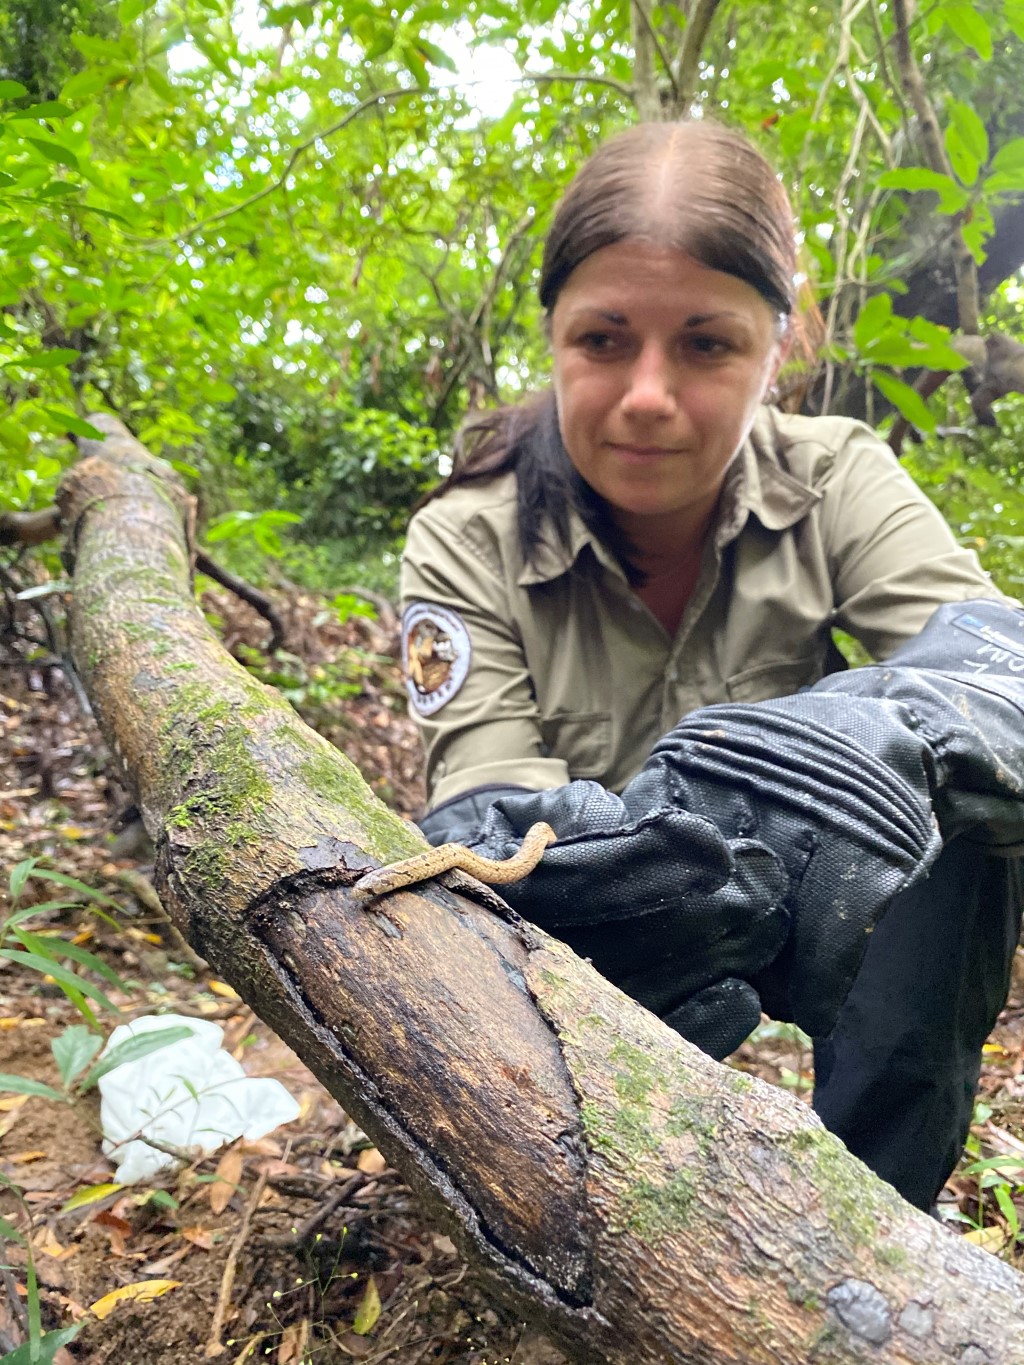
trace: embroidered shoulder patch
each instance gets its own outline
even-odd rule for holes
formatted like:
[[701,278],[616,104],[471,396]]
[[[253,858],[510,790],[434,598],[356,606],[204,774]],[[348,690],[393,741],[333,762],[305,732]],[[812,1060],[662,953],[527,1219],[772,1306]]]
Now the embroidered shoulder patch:
[[471,644],[467,627],[457,612],[433,603],[417,602],[408,607],[403,615],[402,632],[402,659],[407,691],[413,709],[421,716],[433,715],[459,691],[467,676],[471,657]]

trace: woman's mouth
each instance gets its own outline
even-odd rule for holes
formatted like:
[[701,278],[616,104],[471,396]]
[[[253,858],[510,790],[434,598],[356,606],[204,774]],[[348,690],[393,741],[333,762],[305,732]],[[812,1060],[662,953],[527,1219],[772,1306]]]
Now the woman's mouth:
[[667,457],[676,456],[681,453],[678,449],[649,445],[617,443],[609,443],[609,447],[616,457],[627,463],[646,463]]

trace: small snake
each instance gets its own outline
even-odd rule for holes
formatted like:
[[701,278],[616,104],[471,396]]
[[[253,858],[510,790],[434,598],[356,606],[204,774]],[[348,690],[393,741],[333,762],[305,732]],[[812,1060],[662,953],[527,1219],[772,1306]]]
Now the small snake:
[[422,853],[367,873],[359,878],[352,887],[353,900],[365,908],[378,898],[395,891],[439,876],[456,869],[471,875],[487,885],[504,885],[520,880],[535,869],[545,849],[557,837],[549,824],[538,822],[530,827],[519,850],[511,857],[501,860],[484,857],[457,843],[446,843]]

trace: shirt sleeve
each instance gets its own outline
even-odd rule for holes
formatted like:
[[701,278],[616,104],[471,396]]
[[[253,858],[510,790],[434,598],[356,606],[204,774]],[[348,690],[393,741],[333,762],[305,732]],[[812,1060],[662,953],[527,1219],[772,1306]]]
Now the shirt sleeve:
[[[446,520],[439,499],[414,517],[410,525],[402,566],[403,658],[411,714],[419,725],[425,750],[428,809],[479,786],[518,785],[539,791],[569,782],[567,763],[545,755],[535,695],[511,601],[512,590],[497,546]],[[425,694],[414,658],[421,640],[432,631],[431,607],[435,620],[450,622],[445,649],[459,666],[450,676],[458,681],[439,706],[436,695]]]
[[1008,600],[991,581],[974,552],[960,546],[936,508],[898,462],[888,446],[867,427],[857,426],[836,457],[831,474],[823,487],[822,532],[827,549],[834,592],[835,624],[859,640],[874,659],[883,659],[921,631],[935,610],[945,603],[990,597]]

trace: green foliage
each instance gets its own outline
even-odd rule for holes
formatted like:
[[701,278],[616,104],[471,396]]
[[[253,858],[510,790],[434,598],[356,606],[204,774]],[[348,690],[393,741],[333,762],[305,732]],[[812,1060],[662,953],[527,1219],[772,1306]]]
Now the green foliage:
[[977,259],[984,259],[1001,208],[1024,191],[1024,94],[1019,79],[1024,10],[1019,2],[938,3],[922,13],[910,36],[940,123],[951,175],[925,167],[893,56],[893,7],[824,4],[793,15],[763,1],[724,7],[710,26],[689,92],[679,90],[685,26],[672,6],[651,11],[659,37],[650,73],[635,60],[635,13],[619,0],[598,0],[583,9],[558,0],[513,4],[307,0],[253,9],[235,0],[2,0],[0,4],[0,346],[0,510],[44,505],[90,410],[116,410],[150,448],[179,462],[201,491],[211,538],[254,578],[268,553],[331,587],[358,569],[365,582],[388,583],[407,510],[439,474],[448,437],[467,406],[513,398],[546,377],[545,341],[533,293],[541,238],[554,202],[573,169],[606,133],[635,119],[645,100],[677,114],[689,109],[743,127],[777,164],[798,208],[811,287],[825,306],[838,409],[855,374],[925,430],[938,421],[910,389],[920,367],[958,368],[944,329],[901,313],[907,276],[920,264],[923,223],[938,242],[955,214]]

